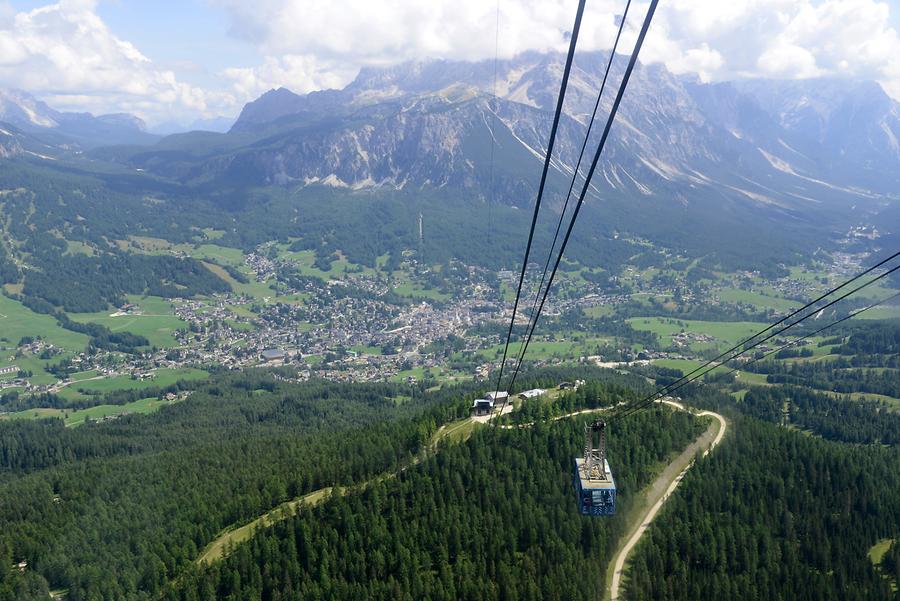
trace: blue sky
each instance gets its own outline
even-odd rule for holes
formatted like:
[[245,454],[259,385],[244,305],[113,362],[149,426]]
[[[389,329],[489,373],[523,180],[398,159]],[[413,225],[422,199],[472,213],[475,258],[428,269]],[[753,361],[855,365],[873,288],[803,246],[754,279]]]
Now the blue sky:
[[161,64],[177,66],[193,63],[205,73],[216,73],[233,66],[249,67],[259,62],[260,57],[253,46],[228,34],[230,24],[227,12],[212,7],[203,0],[122,0],[115,2],[101,3],[98,7],[98,13],[116,35],[133,43],[152,60]]
[[[260,57],[253,45],[229,35],[230,21],[226,11],[214,7],[204,0],[116,0],[97,4],[96,12],[116,36],[131,42],[146,56],[163,67],[168,67],[178,72],[185,80],[194,81],[201,85],[212,85],[216,74],[232,66],[250,67],[260,61]],[[48,0],[14,0],[9,3],[18,11],[28,11],[49,4]]]
[[[483,0],[11,0],[0,0],[0,87],[24,88],[62,110],[86,110],[97,113],[120,111],[135,113],[151,123],[236,115],[244,104],[271,88],[285,86],[299,93],[346,85],[362,66],[390,65],[413,59],[440,58],[471,60],[493,58],[496,3]],[[695,73],[707,81],[745,77],[801,78],[834,75],[878,80],[893,97],[900,98],[900,0],[665,0],[661,3],[640,59],[646,62],[662,62],[675,73]],[[500,54],[507,57],[524,50],[557,50],[565,47],[565,34],[570,28],[576,0],[500,0]],[[621,12],[625,0],[591,0],[579,44],[581,50],[607,49],[614,34],[615,16]],[[626,33],[625,48],[633,37],[647,0],[636,0]]]

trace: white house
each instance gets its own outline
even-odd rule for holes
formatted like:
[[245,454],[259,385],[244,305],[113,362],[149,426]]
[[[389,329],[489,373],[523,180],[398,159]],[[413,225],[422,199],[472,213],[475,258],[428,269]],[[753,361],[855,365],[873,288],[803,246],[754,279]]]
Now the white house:
[[482,399],[476,399],[473,403],[473,412],[477,415],[482,415],[490,413],[494,407],[494,401],[491,399],[486,398]]

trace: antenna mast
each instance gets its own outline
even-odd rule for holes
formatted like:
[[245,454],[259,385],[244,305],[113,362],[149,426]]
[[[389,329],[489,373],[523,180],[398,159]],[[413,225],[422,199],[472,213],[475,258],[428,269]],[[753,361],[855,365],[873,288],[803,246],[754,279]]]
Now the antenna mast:
[[424,241],[423,218],[423,214],[420,212],[418,216],[418,238],[419,246],[418,257],[419,263],[424,264]]

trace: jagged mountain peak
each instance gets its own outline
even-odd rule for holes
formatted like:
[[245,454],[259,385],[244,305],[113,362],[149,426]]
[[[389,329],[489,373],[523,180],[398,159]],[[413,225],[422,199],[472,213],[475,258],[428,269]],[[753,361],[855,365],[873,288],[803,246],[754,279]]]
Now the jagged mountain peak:
[[[495,86],[493,61],[423,60],[390,67],[366,68],[345,88],[299,95],[284,88],[272,90],[246,106],[231,131],[242,135],[225,139],[214,154],[189,152],[196,161],[172,160],[164,153],[142,152],[132,165],[187,181],[225,180],[260,185],[327,185],[359,190],[379,187],[460,189],[469,198],[493,198],[521,206],[533,199],[565,58],[561,53],[527,53],[498,61]],[[896,103],[882,93],[866,95],[874,84],[837,85],[830,80],[789,81],[778,87],[761,82],[704,83],[693,78],[676,76],[661,65],[637,66],[594,179],[595,192],[687,205],[699,196],[717,195],[745,205],[798,211],[816,202],[847,203],[897,189],[900,160],[897,150]],[[586,126],[609,56],[606,52],[579,53],[572,71],[552,167],[551,203],[558,200],[576,162]],[[601,104],[600,124],[606,116],[627,58],[618,55],[613,62],[609,91]],[[193,139],[167,142],[166,151]],[[489,167],[494,145],[495,169]]]
[[0,120],[18,126],[33,126],[49,128],[57,127],[60,114],[27,92],[16,89],[0,89]]

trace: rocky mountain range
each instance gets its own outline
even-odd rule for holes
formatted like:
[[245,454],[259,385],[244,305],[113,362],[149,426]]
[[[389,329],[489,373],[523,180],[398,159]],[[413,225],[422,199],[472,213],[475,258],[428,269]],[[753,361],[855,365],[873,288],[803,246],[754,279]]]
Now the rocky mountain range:
[[[347,88],[297,95],[284,88],[271,91],[247,105],[227,135],[174,135],[149,148],[104,150],[100,156],[187,182],[245,178],[257,185],[323,185],[353,189],[420,187],[453,187],[483,198],[492,194],[513,205],[526,205],[534,192],[562,67],[562,55],[528,53],[499,63],[495,98],[492,62],[429,61],[379,69],[365,68]],[[875,83],[834,80],[759,81],[707,84],[671,74],[662,65],[640,66],[631,83],[595,180],[598,193],[669,197],[680,203],[690,202],[699,189],[747,202],[796,209],[834,200],[852,205],[900,190],[900,106]],[[579,57],[569,88],[555,166],[558,193],[574,165],[608,54],[589,53]],[[625,57],[616,57],[611,83],[620,79]],[[601,104],[601,120],[611,104],[611,92]],[[496,153],[492,176],[489,158],[492,137]]]
[[[0,103],[0,120],[46,138],[48,132],[129,131],[137,138],[127,145],[99,144],[113,136],[96,135],[89,158],[188,186],[247,188],[273,186],[297,190],[318,186],[360,194],[372,191],[436,191],[465,198],[525,207],[533,202],[563,65],[563,55],[528,53],[498,63],[496,82],[493,62],[424,61],[383,68],[365,68],[346,88],[298,95],[282,87],[247,104],[228,133],[194,132],[171,135],[156,141],[134,121],[120,116],[95,117],[56,112],[41,103]],[[858,223],[872,223],[900,194],[900,106],[875,82],[827,79],[709,83],[674,75],[659,65],[639,65],[633,76],[594,180],[590,204],[601,198],[610,211],[606,223],[643,223],[650,216],[685,225],[705,221],[709,212],[720,213],[735,228],[748,221],[823,227],[835,235]],[[609,54],[580,53],[572,73],[548,189],[551,206],[562,203],[582,142]],[[588,149],[593,150],[627,60],[617,55]],[[21,154],[24,146],[9,136],[0,143],[4,155]],[[882,230],[900,230],[900,223],[878,223]],[[639,235],[652,236],[654,224],[650,222]],[[636,211],[625,221],[616,217]]]

